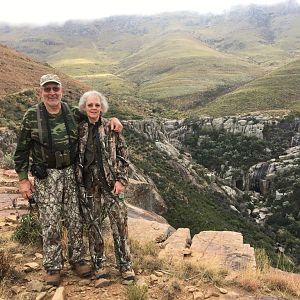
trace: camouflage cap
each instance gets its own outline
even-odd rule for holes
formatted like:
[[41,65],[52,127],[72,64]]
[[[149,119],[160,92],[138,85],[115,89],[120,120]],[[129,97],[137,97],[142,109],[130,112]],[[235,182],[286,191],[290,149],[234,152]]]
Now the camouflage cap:
[[53,82],[57,83],[57,84],[61,85],[61,82],[58,76],[54,74],[45,74],[47,75],[43,75],[40,79],[40,86],[42,86],[46,84],[46,83]]

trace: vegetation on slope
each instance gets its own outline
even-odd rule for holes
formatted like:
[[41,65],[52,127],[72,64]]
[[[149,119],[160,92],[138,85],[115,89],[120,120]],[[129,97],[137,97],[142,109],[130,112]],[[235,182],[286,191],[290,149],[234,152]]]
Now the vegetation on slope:
[[[126,129],[125,135],[130,148],[131,158],[135,165],[152,179],[158,188],[159,192],[167,203],[168,210],[165,216],[169,223],[176,228],[182,227],[186,227],[190,228],[193,235],[203,230],[230,230],[242,232],[246,242],[258,248],[264,248],[271,256],[275,261],[275,257],[272,238],[268,235],[270,232],[246,219],[230,209],[228,200],[221,195],[209,189],[200,190],[194,185],[180,171],[179,164],[165,154],[161,153],[152,142],[146,140],[141,136]],[[203,173],[202,176],[203,181],[208,180]]]
[[[222,177],[227,171],[233,167],[237,174],[232,174],[233,177],[240,178],[242,173],[246,173],[250,167],[260,162],[265,162],[278,157],[283,154],[285,150],[289,148],[292,137],[298,129],[297,124],[293,124],[294,114],[283,120],[278,125],[266,125],[263,132],[264,140],[254,137],[250,137],[240,134],[234,134],[221,130],[202,128],[196,125],[191,132],[186,138],[184,142],[187,151],[189,151],[196,162],[215,172]],[[267,195],[262,195],[260,200],[269,210],[272,215],[266,218],[266,222],[265,227],[276,244],[282,246],[285,250],[285,254],[292,258],[298,268],[300,261],[300,241],[299,237],[300,231],[300,208],[299,204],[300,182],[300,159],[293,161],[293,167],[286,168],[282,170],[284,172],[278,172],[270,191]],[[282,198],[276,197],[276,191],[283,194]],[[245,198],[240,202],[245,205],[247,195],[245,193]]]
[[[198,114],[206,104],[227,93],[236,90],[229,97],[233,97],[232,106],[226,101],[204,112],[231,114],[242,111],[299,108],[297,96],[294,100],[290,94],[291,86],[289,77],[286,86],[281,85],[281,92],[275,88],[279,85],[275,82],[265,89],[261,85],[270,84],[262,80],[258,87],[247,85],[243,93],[238,87],[289,61],[298,56],[300,44],[298,33],[299,23],[299,6],[295,1],[288,2],[266,7],[254,5],[233,10],[226,14],[217,16],[182,13],[163,14],[154,16],[119,16],[88,22],[68,22],[62,26],[48,26],[35,28],[27,27],[18,28],[9,26],[0,27],[0,39],[9,45],[50,63],[68,74],[85,82],[94,89],[98,89],[111,97],[115,109],[119,112],[118,105],[126,108],[125,116],[140,116],[150,114],[171,117],[187,116],[192,113]],[[288,96],[288,101],[284,101],[284,95]],[[295,96],[299,92],[295,89]],[[281,84],[280,74],[278,78]]]
[[212,115],[229,115],[247,112],[260,111],[275,109],[279,110],[286,109],[300,111],[300,60],[298,59],[261,78],[255,80],[232,92],[218,98],[209,104],[202,111],[205,113]]

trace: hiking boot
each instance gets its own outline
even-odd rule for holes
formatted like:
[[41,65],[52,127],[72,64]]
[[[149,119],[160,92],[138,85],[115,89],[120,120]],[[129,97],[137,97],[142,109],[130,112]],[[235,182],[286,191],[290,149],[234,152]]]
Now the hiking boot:
[[91,266],[90,266],[84,262],[80,262],[73,265],[72,268],[78,276],[82,277],[86,277],[91,275],[92,271],[92,270]]
[[95,271],[95,276],[97,279],[102,278],[108,278],[110,274],[110,270],[109,268],[105,266],[106,267],[102,267],[96,270]]
[[59,286],[61,278],[60,273],[60,271],[58,270],[54,270],[52,271],[47,271],[47,273],[45,277],[45,282],[46,280],[47,285],[58,286]]
[[135,278],[135,274],[133,270],[132,269],[130,270],[126,270],[128,271],[121,272],[122,279],[127,280],[127,281],[134,280]]

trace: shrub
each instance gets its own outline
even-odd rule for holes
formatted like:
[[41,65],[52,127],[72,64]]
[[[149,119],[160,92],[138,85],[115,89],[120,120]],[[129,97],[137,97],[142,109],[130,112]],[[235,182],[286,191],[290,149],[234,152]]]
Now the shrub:
[[16,229],[13,235],[13,239],[14,239],[22,244],[32,244],[41,245],[42,243],[42,238],[41,227],[35,216],[31,214],[27,214],[22,216],[20,223],[16,228]]
[[4,169],[14,169],[14,166],[13,153],[6,153],[3,157],[0,163],[0,167]]
[[134,284],[129,284],[127,287],[127,299],[130,300],[145,300],[148,298],[147,295],[148,287],[145,285],[139,286],[133,283]]

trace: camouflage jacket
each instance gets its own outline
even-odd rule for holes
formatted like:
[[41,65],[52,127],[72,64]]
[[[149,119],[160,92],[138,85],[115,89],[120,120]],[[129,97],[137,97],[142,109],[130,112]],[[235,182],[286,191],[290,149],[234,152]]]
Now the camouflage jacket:
[[[111,130],[106,119],[101,118],[98,129],[100,142],[101,144],[103,167],[105,173],[105,177],[108,184],[112,190],[114,185],[115,181],[120,181],[125,187],[128,182],[128,169],[129,165],[127,161],[127,151],[125,141],[122,135]],[[76,174],[79,184],[83,185],[83,173],[84,165],[85,153],[87,146],[89,130],[89,122],[82,122],[79,126],[79,147],[78,154],[79,154]],[[92,163],[97,165],[97,153],[95,153],[96,160]]]
[[[29,165],[30,157],[33,163],[43,162],[42,147],[44,148],[44,152],[47,160],[52,159],[53,153],[49,152],[49,144],[47,131],[42,133],[43,141],[41,144],[39,133],[37,117],[37,111],[40,105],[38,104],[28,109],[23,118],[18,139],[16,150],[14,156],[15,168],[20,180],[28,178]],[[62,151],[69,148],[69,137],[66,130],[62,113],[57,116],[53,116],[48,114],[53,146],[53,148]],[[66,113],[70,131],[70,141],[75,144],[75,150],[77,147],[78,136],[77,138],[78,122],[81,122],[82,116],[77,107],[71,106],[69,105],[71,113],[72,113],[76,124],[70,120],[69,112]]]

